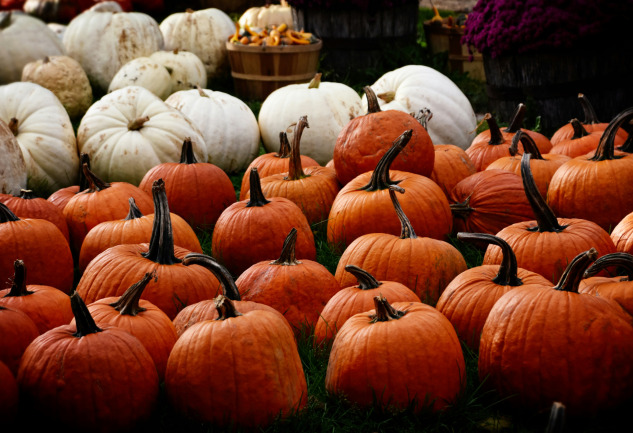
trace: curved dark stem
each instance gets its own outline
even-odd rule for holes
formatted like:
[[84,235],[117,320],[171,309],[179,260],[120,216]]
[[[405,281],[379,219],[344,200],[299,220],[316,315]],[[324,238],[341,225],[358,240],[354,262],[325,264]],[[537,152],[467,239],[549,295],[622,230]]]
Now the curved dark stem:
[[355,276],[358,282],[358,287],[362,290],[369,290],[374,289],[380,287],[383,283],[375,279],[375,277],[368,272],[355,265],[346,265],[345,270]]
[[0,224],[2,223],[14,221],[18,221],[20,220],[5,204],[0,202]]
[[207,255],[199,253],[191,253],[184,256],[182,263],[187,266],[194,264],[202,266],[211,271],[218,280],[223,290],[223,294],[228,298],[236,301],[241,300],[241,296],[232,276],[228,270],[213,258]]
[[142,278],[142,279],[130,286],[116,302],[109,304],[111,306],[121,314],[124,315],[136,316],[137,314],[147,310],[144,308],[140,307],[139,302],[142,294],[147,285],[152,278],[156,281],[156,276],[155,271],[146,273]]
[[572,139],[578,139],[588,135],[590,135],[579,120],[574,118],[570,122],[574,132],[571,138]]
[[96,324],[83,300],[75,290],[70,297],[72,311],[75,319],[76,327],[76,332],[72,335],[79,338],[102,331]]
[[218,313],[218,318],[214,320],[227,320],[225,319],[241,316],[242,314],[238,312],[235,308],[235,306],[231,300],[223,295],[220,295],[214,299],[215,306]]
[[35,292],[27,290],[26,277],[26,268],[23,261],[19,259],[14,261],[14,274],[12,283],[11,287],[9,291],[4,297],[14,297],[27,296],[32,294]]
[[88,168],[90,168],[90,156],[86,153],[80,153],[80,159],[79,182],[79,191],[83,191],[86,189],[90,188],[90,184],[84,173],[83,168],[84,165],[87,165]]
[[492,281],[496,284],[504,286],[519,286],[523,284],[521,279],[518,276],[518,266],[516,256],[508,243],[501,238],[493,235],[482,233],[475,233],[457,232],[457,239],[464,241],[473,241],[484,242],[495,245],[501,248],[502,254],[502,260],[497,275]]
[[625,123],[629,121],[633,118],[633,108],[629,108],[616,115],[608,125],[602,135],[596,151],[593,157],[588,159],[594,161],[599,161],[617,159],[621,158],[621,156],[614,156],[614,146],[615,138],[620,127]]
[[543,160],[542,155],[536,144],[530,135],[520,130],[513,136],[512,142],[512,146],[515,146],[515,153],[513,154],[511,149],[510,153],[514,156],[518,151],[518,142],[520,141],[523,145],[524,153],[531,153],[531,159]]
[[413,239],[417,238],[417,236],[410,221],[404,212],[399,202],[395,193],[396,191],[404,195],[405,189],[396,185],[389,185],[389,194],[397,215],[401,224],[401,232],[400,239]]
[[83,173],[85,178],[88,183],[89,192],[93,192],[102,190],[110,187],[109,183],[105,182],[98,177],[92,172],[86,163],[83,163],[82,168]]
[[194,164],[198,162],[193,151],[193,144],[191,138],[187,137],[183,142],[183,144],[181,152],[180,163],[185,164]]
[[599,258],[586,269],[583,278],[588,278],[594,276],[603,270],[609,267],[618,267],[622,269],[626,272],[629,281],[633,281],[633,254],[622,252],[611,253],[606,254]]
[[469,216],[474,210],[470,205],[470,195],[463,202],[459,203],[453,203],[449,204],[450,209],[453,216],[459,218],[466,220]]
[[490,138],[488,142],[489,145],[499,145],[505,143],[506,141],[503,136],[502,132],[495,118],[488,112],[484,117],[488,125],[490,133]]
[[271,202],[266,199],[263,193],[259,176],[256,166],[251,169],[249,179],[250,193],[250,197],[248,203],[247,201],[246,207],[261,207]]
[[367,114],[380,112],[382,111],[379,104],[378,99],[373,89],[369,86],[365,86],[363,89],[367,100],[368,108],[368,112]]
[[596,260],[598,254],[596,248],[592,248],[577,255],[569,264],[561,276],[558,283],[554,288],[559,291],[578,292],[578,286],[580,282],[584,277],[584,272],[592,262]]
[[279,152],[275,155],[280,158],[289,158],[291,154],[291,149],[289,141],[287,137],[287,132],[283,131],[279,133],[280,143]]
[[371,323],[380,322],[393,320],[397,320],[406,314],[406,311],[397,310],[392,306],[391,306],[385,297],[381,295],[374,297],[375,313],[371,318]]
[[508,127],[503,131],[510,133],[515,133],[521,129],[526,113],[526,107],[523,103],[519,103],[513,115],[510,123]]
[[408,143],[412,136],[413,130],[409,129],[402,133],[393,143],[391,147],[383,156],[379,161],[371,176],[370,182],[366,185],[358,189],[360,190],[373,191],[387,189],[391,185],[399,183],[399,181],[392,181],[389,177],[389,170],[392,163],[395,158]]
[[181,260],[174,256],[174,246],[173,233],[169,208],[163,178],[154,181],[152,187],[152,191],[154,203],[154,218],[152,232],[148,251],[143,253],[142,256],[157,263],[164,265],[169,265],[181,263]]
[[295,252],[295,248],[297,236],[297,229],[293,227],[287,236],[284,242],[283,246],[282,251],[279,258],[270,263],[276,265],[281,265],[290,266],[299,264],[300,262],[296,260]]
[[128,198],[129,207],[129,211],[125,219],[126,220],[130,220],[139,218],[143,217],[143,215],[139,208],[137,206],[133,197]]
[[289,169],[288,180],[298,180],[305,177],[302,167],[300,148],[300,142],[303,130],[309,126],[307,119],[307,116],[301,116],[295,127],[294,131],[289,164]]
[[529,231],[550,232],[561,232],[568,226],[563,226],[559,224],[558,220],[553,211],[542,196],[537,187],[532,174],[530,165],[531,153],[524,153],[521,160],[521,175],[526,196],[533,211],[538,226],[528,229]]
[[580,93],[578,95],[578,99],[580,103],[584,113],[585,117],[584,124],[595,124],[602,123],[598,119],[595,111],[593,106],[584,94]]

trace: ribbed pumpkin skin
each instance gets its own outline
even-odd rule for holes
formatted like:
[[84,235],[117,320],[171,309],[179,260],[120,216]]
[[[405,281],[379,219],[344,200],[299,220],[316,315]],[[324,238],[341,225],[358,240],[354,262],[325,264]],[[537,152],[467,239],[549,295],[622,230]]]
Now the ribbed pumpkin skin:
[[422,237],[402,239],[398,236],[381,233],[372,233],[360,237],[353,241],[345,250],[341,256],[336,269],[335,276],[341,287],[353,286],[356,281],[355,277],[344,269],[346,265],[355,265],[367,271],[379,281],[392,281],[401,283],[410,289],[424,302],[431,304],[435,304],[444,288],[458,275],[467,269],[467,264],[461,253],[449,243],[435,239]]
[[[484,170],[468,177],[459,182],[452,190],[449,200],[454,216],[454,232],[485,233],[494,235],[500,230],[511,224],[534,219],[534,214],[525,193],[520,175],[502,170]],[[465,202],[471,210],[467,212],[456,212],[455,206]]]
[[451,144],[439,144],[434,146],[435,150],[435,160],[432,172],[430,178],[440,186],[447,197],[450,197],[450,192],[457,183],[463,179],[475,173],[476,169],[474,164],[466,152],[458,146]]
[[[15,308],[8,308],[0,303],[0,363],[2,363],[9,369],[13,376],[17,375],[20,359],[26,348],[40,333],[36,325],[30,317],[25,313]],[[4,388],[4,382],[0,381],[3,385]]]
[[457,397],[466,382],[465,364],[461,347],[455,331],[449,321],[433,307],[417,302],[395,302],[391,305],[398,310],[407,310],[406,314],[396,320],[371,323],[371,315],[374,310],[354,315],[346,321],[335,337],[329,359],[325,382],[328,393],[346,395],[351,401],[363,406],[371,406],[375,397],[382,407],[393,406],[400,408],[408,407],[415,397],[414,411],[419,411],[429,404],[434,411],[443,409]]
[[[494,145],[489,144],[491,137],[490,129],[483,131],[475,137],[470,147],[466,149],[466,152],[473,162],[478,171],[483,171],[493,162],[502,157],[510,156],[508,149],[516,132],[508,132],[502,128],[503,143]],[[552,147],[551,143],[548,138],[542,134],[523,128],[519,128],[522,132],[526,133],[532,137],[541,153],[544,154],[549,153]],[[524,150],[522,144],[519,144],[519,153],[523,154]]]
[[64,208],[67,203],[73,196],[79,192],[79,185],[72,185],[58,190],[53,193],[46,199],[56,205],[62,212]]
[[[556,154],[565,155],[573,158],[585,155],[596,150],[603,132],[604,131],[597,131],[578,138],[571,138],[561,141],[551,148],[550,154]],[[624,143],[624,139],[618,136],[614,145],[619,146]]]
[[[358,176],[342,188],[333,203],[328,222],[327,231],[328,244],[343,249],[357,238],[367,233],[388,233],[399,236],[401,230],[401,224],[393,208],[388,189],[373,191],[358,190],[370,182],[372,171]],[[410,220],[417,235],[443,240],[452,230],[452,217],[447,199],[440,187],[427,177],[396,170],[390,170],[389,175],[392,181],[407,191],[399,200],[404,212]]]
[[624,217],[613,229],[610,234],[618,252],[633,253],[633,211]]
[[578,293],[585,293],[613,300],[619,304],[629,315],[633,316],[633,282],[625,279],[621,276],[612,278],[606,277],[597,276],[583,279],[579,284]]
[[[100,254],[88,264],[77,286],[76,290],[88,305],[104,297],[121,296],[125,290],[142,278],[145,273],[156,271],[157,280],[149,283],[143,293],[142,298],[151,302],[167,314],[172,320],[183,307],[205,299],[209,299],[217,295],[220,284],[210,271],[196,265],[186,266],[181,263],[169,265],[162,265],[143,257],[141,253],[148,251],[149,244],[128,244],[113,246]],[[191,252],[175,245],[174,254],[176,258],[181,259]]]
[[286,323],[276,314],[261,310],[244,312],[239,316],[225,319],[199,322],[182,334],[174,346],[168,361],[165,380],[167,394],[174,407],[183,414],[218,426],[261,427],[268,425],[280,414],[283,418],[307,404],[307,385],[294,337]]
[[612,301],[590,295],[551,289],[516,288],[500,298],[492,309],[483,329],[479,351],[479,375],[498,390],[501,396],[512,396],[513,403],[529,410],[548,409],[554,401],[562,402],[570,415],[588,416],[616,406],[630,398],[633,393],[633,368],[630,361],[633,357],[633,329],[630,318]]
[[10,427],[17,417],[19,402],[19,389],[14,374],[5,363],[0,360],[0,383],[2,383],[2,387],[0,387],[0,415],[3,419],[3,423],[5,427]]
[[[28,284],[26,288],[31,294],[24,296],[5,296],[9,293],[10,289],[0,290],[0,306],[19,310],[27,314],[35,324],[40,334],[58,326],[67,324],[73,319],[69,296],[56,288],[49,286]],[[29,267],[27,274],[31,271]]]
[[38,407],[38,420],[49,420],[56,424],[68,425],[80,431],[111,432],[130,430],[136,421],[151,417],[159,390],[158,376],[151,357],[139,340],[117,327],[102,328],[102,332],[91,333],[80,338],[73,336],[77,328],[73,325],[64,325],[51,330],[35,339],[26,350],[21,361],[17,379],[23,403]]
[[[567,227],[561,232],[547,232],[529,231],[528,229],[537,225],[535,221],[528,221],[514,224],[503,229],[496,234],[510,245],[516,256],[519,267],[536,272],[552,282],[557,282],[570,261],[579,253],[593,247],[597,250],[599,257],[616,251],[609,234],[591,221],[576,219],[558,218],[559,225]],[[483,264],[501,264],[502,256],[499,246],[489,245],[483,259]]]
[[482,265],[467,270],[460,274],[449,283],[437,302],[436,308],[449,319],[455,328],[460,339],[466,343],[468,347],[475,351],[479,350],[480,335],[489,312],[498,299],[509,291],[518,287],[529,288],[549,288],[554,285],[541,275],[534,272],[519,268],[516,275],[523,281],[521,286],[504,285],[493,282],[499,271],[499,265]]
[[49,221],[55,224],[63,234],[67,241],[69,241],[69,230],[65,219],[61,210],[51,202],[43,198],[39,197],[26,198],[18,197],[6,194],[0,194],[0,202],[3,202],[18,218],[23,219],[27,218],[44,219]]

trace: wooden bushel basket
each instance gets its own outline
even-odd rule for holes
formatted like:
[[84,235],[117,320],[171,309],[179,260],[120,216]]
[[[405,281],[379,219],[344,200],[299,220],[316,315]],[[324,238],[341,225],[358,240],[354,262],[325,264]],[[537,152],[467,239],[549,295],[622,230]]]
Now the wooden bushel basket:
[[303,83],[309,82],[317,72],[320,52],[322,47],[322,42],[306,45],[254,46],[231,43],[226,43],[230,65],[236,93],[241,100],[255,100],[262,101],[271,93],[277,89],[290,84]]

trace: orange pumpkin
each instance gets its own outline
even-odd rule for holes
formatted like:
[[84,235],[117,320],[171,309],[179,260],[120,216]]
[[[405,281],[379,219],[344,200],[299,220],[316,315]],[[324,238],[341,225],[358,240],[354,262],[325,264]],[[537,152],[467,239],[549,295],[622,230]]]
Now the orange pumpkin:
[[441,187],[448,199],[451,191],[458,182],[471,175],[477,171],[472,161],[466,152],[461,148],[455,145],[449,144],[440,144],[435,146],[435,158],[434,167],[430,177],[434,181]]
[[67,224],[62,211],[55,205],[51,202],[43,198],[35,196],[32,190],[22,190],[18,196],[8,194],[0,194],[0,202],[2,202],[19,218],[29,218],[44,219],[50,221],[56,225],[69,242],[69,232]]
[[[584,279],[579,283],[578,292],[591,294],[616,301],[628,314],[633,316],[633,255],[621,252],[615,252],[603,256],[599,258],[587,268],[584,274]],[[624,272],[625,276],[606,277],[597,275],[602,271],[616,267]]]
[[0,303],[0,363],[4,364],[14,376],[17,375],[20,360],[26,348],[40,333],[34,321],[29,317],[27,313],[13,307],[7,307]]

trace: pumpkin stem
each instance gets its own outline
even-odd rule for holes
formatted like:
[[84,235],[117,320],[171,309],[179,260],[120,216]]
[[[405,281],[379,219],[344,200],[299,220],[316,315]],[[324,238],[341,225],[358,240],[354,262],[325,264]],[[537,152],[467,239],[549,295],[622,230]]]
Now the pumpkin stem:
[[194,164],[198,162],[193,151],[193,144],[190,137],[184,139],[182,148],[181,152],[180,163],[183,164]]
[[12,283],[11,287],[9,291],[4,297],[14,297],[27,296],[33,294],[34,292],[28,290],[26,282],[26,268],[23,261],[19,259],[14,261],[14,274]]
[[382,111],[379,104],[378,99],[373,89],[369,86],[364,86],[363,90],[366,96],[368,108],[367,114],[373,113],[377,113]]
[[301,116],[295,127],[294,131],[289,164],[288,180],[300,180],[306,176],[302,168],[300,149],[300,142],[303,131],[308,126],[307,116]]
[[360,190],[373,191],[386,189],[391,185],[399,183],[399,181],[392,181],[389,177],[389,169],[393,161],[410,140],[412,136],[413,130],[409,129],[402,133],[393,143],[391,147],[381,158],[371,176],[370,182],[366,185],[358,189]]
[[580,103],[584,113],[585,117],[584,124],[595,124],[602,123],[598,119],[595,110],[593,106],[588,99],[583,93],[578,93],[578,99]]
[[289,158],[291,154],[291,149],[289,141],[287,137],[287,132],[283,131],[279,133],[280,143],[278,154],[274,155],[280,158]]
[[249,200],[246,205],[246,207],[261,207],[271,202],[266,199],[263,193],[259,176],[257,169],[257,167],[252,167],[249,178],[250,190],[250,196]]
[[559,402],[554,402],[550,411],[550,415],[546,429],[544,433],[561,433],[565,431],[565,417],[566,409],[565,405]]
[[468,196],[463,202],[459,203],[450,203],[449,205],[451,212],[454,217],[460,218],[464,220],[467,220],[471,212],[475,211],[470,205],[470,196]]
[[218,280],[223,290],[223,295],[232,300],[238,301],[241,300],[241,296],[233,278],[228,270],[213,258],[207,255],[199,253],[188,253],[183,259],[182,263],[187,266],[194,264],[202,266],[211,271]]
[[82,152],[80,155],[80,160],[79,181],[79,191],[83,191],[90,188],[90,184],[84,173],[83,169],[84,163],[90,169],[90,158],[88,154]]
[[0,29],[4,29],[10,26],[11,22],[12,13],[10,9],[9,11],[6,11],[0,12]]
[[398,217],[401,224],[401,232],[400,239],[413,239],[417,238],[417,236],[410,221],[403,211],[395,193],[396,191],[402,194],[406,193],[405,192],[404,188],[396,185],[389,185],[389,194],[394,207],[396,211]]
[[157,279],[155,271],[146,273],[145,274],[142,279],[132,285],[122,294],[116,302],[109,304],[112,307],[122,315],[136,316],[140,312],[146,311],[147,310],[139,305],[139,301],[144,290],[149,282],[153,278],[155,282]]
[[72,311],[75,319],[76,327],[76,332],[72,335],[79,338],[98,332],[102,332],[102,329],[97,326],[95,322],[83,300],[75,290],[70,297]]
[[531,153],[531,159],[544,160],[544,159],[538,147],[532,137],[527,133],[520,130],[513,136],[512,143],[510,150],[510,155],[515,156],[518,152],[518,143],[521,142],[523,146],[524,153]]
[[20,198],[29,200],[30,199],[34,199],[38,197],[33,193],[33,191],[29,189],[21,189],[19,195],[15,196]]
[[432,119],[433,115],[431,111],[427,108],[424,108],[419,110],[418,114],[412,113],[409,114],[416,119],[424,128],[424,129],[428,130],[428,122]]
[[133,120],[128,123],[128,130],[132,131],[136,131],[142,128],[144,124],[148,121],[149,121],[149,116],[145,116]]
[[500,247],[502,252],[502,260],[497,275],[491,282],[503,286],[519,286],[523,284],[522,280],[518,276],[518,266],[516,256],[511,247],[507,242],[500,237],[484,233],[475,233],[457,232],[457,239],[464,241],[482,241]]
[[406,314],[406,311],[397,310],[392,306],[389,303],[385,297],[381,295],[374,297],[375,313],[371,317],[371,323],[382,322],[399,319]]
[[293,227],[285,239],[280,257],[276,260],[271,262],[272,265],[293,266],[302,263],[296,260],[295,252],[295,248],[297,236],[297,229]]
[[353,265],[346,265],[345,270],[355,276],[358,281],[358,285],[359,289],[364,290],[369,290],[377,288],[384,283],[377,281],[376,278],[367,271],[357,266]]
[[555,290],[571,292],[578,292],[578,286],[580,282],[584,277],[584,272],[592,262],[596,260],[598,253],[594,247],[588,250],[579,254],[570,262],[560,278],[558,283],[554,288]]
[[0,202],[0,224],[3,223],[14,221],[18,221],[20,220],[4,203]]
[[152,190],[154,205],[154,218],[152,232],[149,245],[149,251],[140,254],[144,257],[156,263],[164,265],[170,265],[182,262],[174,254],[174,248],[173,233],[169,208],[166,194],[164,180],[161,178],[154,181],[152,186]]
[[128,200],[129,206],[129,211],[125,219],[126,221],[135,219],[143,217],[142,213],[136,204],[135,201],[134,197],[130,197]]
[[536,227],[527,228],[529,231],[550,232],[562,232],[567,226],[560,225],[558,219],[551,208],[547,203],[540,193],[537,187],[533,177],[530,165],[531,153],[524,153],[521,160],[521,175],[525,193],[533,211],[537,223]]
[[310,82],[308,86],[309,89],[318,88],[320,87],[322,73],[316,73],[315,75]]
[[616,115],[608,125],[601,137],[595,154],[590,158],[587,159],[593,161],[598,161],[618,159],[623,157],[614,155],[614,141],[620,127],[627,122],[633,117],[633,108],[629,108]]
[[198,85],[196,85],[196,88],[198,91],[199,96],[202,97],[209,98],[209,95],[205,92],[203,88]]
[[612,266],[621,267],[626,273],[629,281],[633,281],[633,254],[622,252],[608,253],[599,258],[592,264],[588,267],[583,276],[583,278],[588,278],[594,276],[604,269]]
[[97,177],[95,173],[91,171],[87,164],[83,162],[82,169],[85,179],[88,183],[88,192],[94,192],[103,190],[110,187],[109,183],[105,182],[98,177]]
[[587,131],[578,119],[574,118],[570,122],[574,132],[571,138],[572,139],[578,139],[588,135],[590,134]]
[[19,122],[17,118],[13,117],[9,120],[8,126],[10,130],[14,136],[17,136],[19,132]]
[[504,131],[508,133],[515,133],[521,129],[525,117],[526,111],[526,107],[523,103],[519,103],[512,117],[512,119],[508,127]]
[[214,320],[223,320],[240,316],[243,314],[236,310],[234,305],[232,301],[223,295],[220,295],[214,299],[215,306],[218,313],[218,318]]
[[499,145],[505,143],[505,140],[501,130],[495,118],[489,113],[484,116],[484,120],[487,122],[490,133],[490,138],[488,142],[489,145]]
[[626,153],[633,153],[633,132],[629,130],[627,137],[625,141],[618,149],[619,150]]

